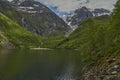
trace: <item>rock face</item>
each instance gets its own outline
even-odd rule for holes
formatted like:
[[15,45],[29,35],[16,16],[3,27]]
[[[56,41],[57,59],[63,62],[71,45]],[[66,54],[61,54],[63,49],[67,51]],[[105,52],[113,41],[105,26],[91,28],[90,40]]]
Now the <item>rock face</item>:
[[39,3],[40,2],[32,1],[25,1],[21,3],[18,8],[19,8],[19,11],[22,11],[24,16],[22,20],[24,22],[22,22],[25,27],[26,28],[34,33],[44,36],[53,36],[61,34],[64,34],[69,31],[70,27],[60,18],[58,16],[45,6]]
[[110,54],[106,56],[105,56],[97,61],[97,62],[88,66],[83,70],[83,74],[81,78],[77,80],[120,80],[120,59],[119,55],[120,57],[119,53],[117,54]]
[[83,8],[80,8],[76,10],[74,11],[76,12],[74,12],[69,15],[68,16],[66,20],[66,21],[68,24],[69,25],[73,26],[73,28],[77,28],[75,27],[77,26],[86,19],[89,18],[90,18],[103,15],[109,15],[110,13],[110,11],[102,8],[98,9],[91,10],[91,9],[85,7],[81,7]]
[[70,28],[64,21],[53,12],[48,8],[39,2],[38,1],[30,0],[18,0],[17,2],[13,2],[16,0],[12,1],[12,3],[17,3],[17,4],[16,8],[18,12],[22,15],[21,20],[22,25],[28,30],[36,34],[43,36],[52,36],[61,35],[65,35],[68,31],[69,33]]
[[18,5],[23,2],[26,1],[35,1],[33,0],[12,0],[12,3]]
[[92,13],[85,7],[81,7],[83,8],[78,9],[73,13],[68,16],[66,21],[70,24],[68,25],[76,26],[74,25],[79,25],[80,23],[81,22],[85,19],[91,17],[93,17]]
[[100,9],[94,9],[92,12],[93,16],[98,16],[105,15],[109,15],[111,12],[110,11],[103,8],[98,8]]

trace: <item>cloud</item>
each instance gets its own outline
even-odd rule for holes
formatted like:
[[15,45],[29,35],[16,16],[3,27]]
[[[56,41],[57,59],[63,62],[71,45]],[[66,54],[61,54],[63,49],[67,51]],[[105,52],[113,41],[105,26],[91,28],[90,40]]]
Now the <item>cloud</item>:
[[104,8],[112,10],[114,8],[114,4],[115,4],[117,0],[90,0],[90,2],[87,6],[91,8]]
[[[52,7],[57,7],[58,11],[61,12],[68,12],[75,11],[73,10],[80,8],[78,7],[87,6],[89,8],[93,9],[98,8],[103,8],[111,10],[114,8],[114,4],[115,4],[117,0],[36,0],[44,4],[49,7],[54,6]],[[11,1],[13,0],[8,0]]]
[[114,4],[115,4],[117,0],[37,0],[44,4],[48,6],[49,7],[50,6],[54,6],[58,7],[58,9],[57,7],[58,11],[63,12],[69,12],[74,10],[82,6],[86,6],[93,9],[96,8],[103,8],[111,10],[114,8]]

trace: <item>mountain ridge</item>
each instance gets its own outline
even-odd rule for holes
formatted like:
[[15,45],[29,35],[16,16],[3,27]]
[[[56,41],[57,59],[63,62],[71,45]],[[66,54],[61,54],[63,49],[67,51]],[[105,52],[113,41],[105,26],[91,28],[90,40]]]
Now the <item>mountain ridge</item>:
[[65,35],[67,31],[68,33],[70,29],[70,28],[64,21],[53,12],[47,7],[39,2],[38,1],[30,0],[25,0],[19,4],[14,4],[14,1],[11,2],[11,4],[13,4],[16,9],[18,13],[20,13],[21,18],[20,16],[19,18],[20,24],[28,30],[35,34],[42,36],[48,37],[51,36],[49,37],[60,35]]
[[74,11],[74,12],[69,14],[65,20],[65,22],[73,28],[73,30],[77,28],[78,25],[82,23],[85,19],[89,18],[93,18],[99,16],[106,15],[110,15],[111,13],[112,12],[108,10],[103,8],[90,9],[86,7],[81,7],[83,8],[79,8]]

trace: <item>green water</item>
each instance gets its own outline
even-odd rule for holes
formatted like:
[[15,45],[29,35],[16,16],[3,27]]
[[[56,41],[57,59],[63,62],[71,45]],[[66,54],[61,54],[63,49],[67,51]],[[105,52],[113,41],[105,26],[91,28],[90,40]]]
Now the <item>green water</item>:
[[76,80],[76,77],[79,76],[80,72],[81,66],[84,65],[85,61],[87,56],[86,55],[79,52],[80,51],[72,50],[40,50],[34,51],[36,50],[0,50],[0,80]]

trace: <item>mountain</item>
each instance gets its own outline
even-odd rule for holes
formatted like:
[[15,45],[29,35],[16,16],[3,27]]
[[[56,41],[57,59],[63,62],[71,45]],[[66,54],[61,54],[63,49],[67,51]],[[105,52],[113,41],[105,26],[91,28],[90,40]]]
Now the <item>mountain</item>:
[[8,2],[4,0],[0,0],[0,12],[3,14],[16,22],[21,24],[21,17],[22,17],[20,13],[17,11],[16,10],[15,6],[14,6]]
[[67,25],[70,25],[73,29],[77,27],[75,26],[77,26],[86,19],[89,18],[95,17],[103,15],[109,15],[110,13],[110,11],[102,8],[96,9],[94,9],[92,10],[86,7],[81,7],[83,8],[80,8],[76,10],[72,13],[68,15],[65,21],[69,24]]
[[58,48],[62,48],[71,49],[80,50],[82,56],[84,54],[86,58],[87,59],[89,60],[82,60],[87,63],[84,67],[82,71],[78,80],[120,80],[120,63],[119,65],[120,56],[119,51],[120,53],[120,4],[120,0],[118,0],[117,5],[116,3],[115,8],[112,14],[108,16],[109,15],[105,15],[92,18],[87,19],[83,21],[73,33],[71,33],[71,35],[59,43],[56,47]]
[[81,7],[83,8],[80,8],[76,10],[74,11],[76,12],[74,12],[67,16],[69,17],[66,18],[66,22],[70,25],[73,26],[77,26],[83,21],[87,18],[92,17],[93,17],[92,13],[89,11],[90,10],[85,7]]
[[[13,4],[13,2],[11,3],[4,0],[0,0],[0,35],[0,46],[6,48],[11,48],[15,47],[23,48],[40,47],[52,47],[62,40],[63,40],[65,33],[67,33],[68,30],[69,32],[70,27],[60,18],[49,9],[43,5],[38,2],[34,1],[25,1],[18,5]],[[34,8],[35,9],[31,11],[31,7],[29,7],[27,6],[31,6]],[[43,10],[44,12],[42,13],[39,11]],[[36,13],[30,13],[33,12],[36,11]],[[35,3],[36,5],[34,5]],[[22,10],[21,8],[22,6]],[[29,5],[26,5],[27,4]],[[44,37],[41,37],[42,36]]]
[[[17,5],[12,3],[7,2],[4,0],[0,0],[0,47],[4,48],[8,48],[10,49],[15,47],[16,48],[29,48],[44,47],[51,47],[51,44],[55,48],[72,49],[79,50],[81,51],[77,53],[82,56],[80,60],[82,60],[79,65],[80,65],[78,71],[79,70],[81,65],[82,69],[80,73],[78,72],[74,72],[78,74],[73,74],[76,75],[80,75],[80,78],[74,78],[77,80],[120,80],[120,28],[120,0],[117,3],[115,7],[114,12],[110,15],[104,15],[109,13],[110,12],[104,9],[99,9],[91,10],[85,7],[82,8],[75,11],[74,15],[70,18],[72,19],[72,17],[78,22],[73,25],[79,25],[76,30],[75,30],[67,37],[63,37],[64,34],[69,31],[70,27],[61,19],[48,8],[38,2],[37,2],[33,0],[26,0]],[[71,57],[71,61],[74,60],[75,57]],[[40,35],[44,36],[44,37],[44,38],[40,36]],[[50,36],[55,36],[54,38]],[[46,35],[48,37],[46,38],[45,38]],[[75,68],[78,68],[76,65]],[[6,77],[5,75],[5,79],[7,79]],[[98,15],[103,15],[101,16]],[[76,62],[77,63],[80,61]],[[19,69],[19,64],[18,67]]]
[[42,38],[39,36],[35,35],[30,32],[26,30],[14,21],[6,16],[4,14],[0,13],[0,48],[5,48],[9,49],[14,48],[29,48],[36,47],[40,46]]
[[26,1],[35,1],[33,0],[12,0],[11,2],[14,4],[19,5],[23,2]]
[[59,43],[56,47],[59,48],[68,49],[72,49],[79,50],[81,55],[83,55],[84,53],[85,61],[83,58],[84,66],[85,67],[83,67],[79,77],[77,80],[119,80],[120,78],[120,63],[119,65],[120,57],[119,51],[120,45],[120,32],[119,34],[120,28],[120,9],[120,5],[118,10],[117,8],[117,12],[113,14],[111,18],[111,16],[105,16],[107,15],[97,17],[95,18],[91,18],[87,19],[81,23],[77,29],[71,33],[71,35]]
[[103,8],[97,8],[99,9],[94,9],[92,12],[92,13],[94,17],[97,16],[106,15],[110,15],[111,11],[108,10]]
[[[22,25],[28,30],[36,34],[43,36],[47,36],[47,37],[59,35],[65,35],[68,31],[69,33],[70,28],[64,21],[53,12],[47,7],[40,3],[40,2],[32,0],[25,0],[21,2],[19,2],[19,4],[15,7],[17,7],[17,11],[22,14],[21,21]],[[14,3],[16,2],[11,2]]]
[[[96,44],[95,49],[96,47],[96,51],[98,47],[99,50],[99,46],[104,45],[101,43],[103,43],[101,39],[104,39],[104,27],[106,26],[104,26],[107,21],[109,20],[109,16],[105,15],[104,16],[94,17],[96,18],[91,18],[87,19],[80,24],[77,29],[72,32],[69,36],[70,37],[68,37],[59,43],[57,47],[60,48],[66,48],[70,49],[68,48],[76,49],[80,49],[82,52],[82,48],[83,50],[85,49],[89,49],[91,47],[92,49],[92,44]],[[86,51],[90,52],[89,50]],[[96,43],[98,42],[99,44]],[[99,36],[96,36],[97,35]]]

